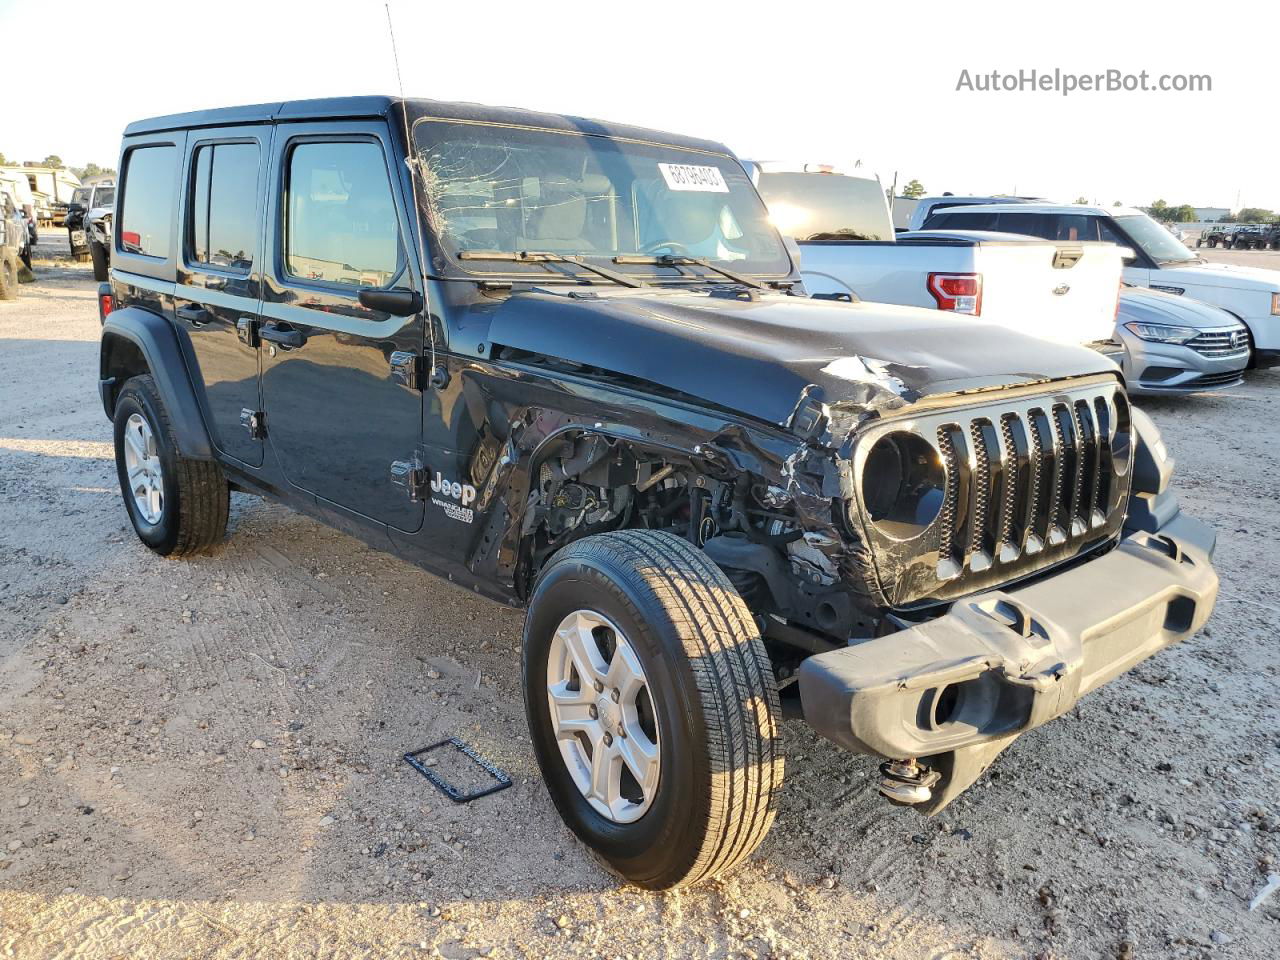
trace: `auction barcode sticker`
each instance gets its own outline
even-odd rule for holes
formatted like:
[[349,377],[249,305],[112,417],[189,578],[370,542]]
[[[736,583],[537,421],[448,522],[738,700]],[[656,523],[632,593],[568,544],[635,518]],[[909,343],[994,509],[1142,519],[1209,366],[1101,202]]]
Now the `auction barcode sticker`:
[[657,163],[660,169],[667,185],[671,190],[728,193],[729,189],[718,167],[667,163]]

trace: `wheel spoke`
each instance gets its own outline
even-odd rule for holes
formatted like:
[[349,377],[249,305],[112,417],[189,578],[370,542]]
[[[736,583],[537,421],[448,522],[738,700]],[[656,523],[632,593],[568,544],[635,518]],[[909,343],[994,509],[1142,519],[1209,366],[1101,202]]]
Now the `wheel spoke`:
[[162,511],[162,493],[157,483],[148,490],[148,502],[151,515],[158,521]]
[[145,445],[141,436],[141,428],[126,432],[125,439],[137,460],[140,463],[146,460]]
[[591,716],[591,705],[589,696],[583,690],[568,690],[565,683],[549,686],[549,701],[552,713],[552,722],[558,739],[572,739],[577,732],[585,732],[593,739],[600,735],[599,723],[597,719]]
[[558,633],[564,642],[578,672],[583,688],[598,680],[603,681],[607,668],[595,642],[591,631],[600,624],[580,611],[562,624]]
[[636,695],[645,685],[643,670],[636,654],[628,642],[618,642],[605,679],[606,686],[619,691],[621,703],[633,703]]
[[591,773],[591,795],[612,810],[620,794],[621,759],[618,752],[618,740],[614,739],[612,745],[607,745],[602,738],[592,742]]
[[637,735],[630,732],[634,726],[638,732],[638,725],[628,724],[628,736],[614,740],[623,763],[625,763],[642,789],[645,799],[651,799],[657,787],[659,768],[657,747],[641,732]]

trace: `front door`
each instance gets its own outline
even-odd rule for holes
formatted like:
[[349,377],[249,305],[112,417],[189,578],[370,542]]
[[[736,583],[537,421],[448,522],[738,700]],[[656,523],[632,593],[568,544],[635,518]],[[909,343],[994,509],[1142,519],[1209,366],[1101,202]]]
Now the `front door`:
[[417,531],[423,520],[423,502],[409,498],[407,489],[392,482],[391,464],[414,458],[422,437],[422,393],[393,379],[390,361],[393,351],[420,355],[424,341],[423,315],[400,317],[361,306],[361,289],[415,287],[406,252],[405,209],[392,177],[385,127],[375,123],[344,124],[339,133],[326,124],[280,125],[276,133],[274,186],[268,222],[276,253],[269,268],[262,312],[262,387],[268,441],[290,483],[329,503],[406,532]]
[[201,400],[216,448],[247,465],[260,466],[263,462],[263,442],[253,419],[261,408],[258,379],[259,365],[254,331],[258,321],[262,287],[262,199],[270,140],[269,127],[214,130],[191,143],[184,172],[181,221],[183,228],[175,293],[175,316],[185,352],[203,390]]

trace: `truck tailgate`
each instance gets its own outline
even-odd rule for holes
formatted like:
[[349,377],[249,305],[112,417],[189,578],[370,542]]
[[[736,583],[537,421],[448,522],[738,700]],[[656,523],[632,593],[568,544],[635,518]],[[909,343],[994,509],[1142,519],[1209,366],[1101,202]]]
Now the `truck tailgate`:
[[1122,264],[1120,249],[1112,244],[1013,240],[1006,242],[981,242],[976,251],[975,266],[983,278],[981,319],[1049,340],[1078,344],[1110,339],[1113,335]]

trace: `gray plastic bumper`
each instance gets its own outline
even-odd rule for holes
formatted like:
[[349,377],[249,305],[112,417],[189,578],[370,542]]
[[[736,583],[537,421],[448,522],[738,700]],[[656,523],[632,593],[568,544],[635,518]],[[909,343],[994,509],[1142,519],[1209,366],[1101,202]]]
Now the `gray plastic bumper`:
[[944,776],[924,812],[936,812],[968,786],[1016,736],[1068,711],[1082,697],[1163,648],[1196,633],[1212,613],[1219,580],[1211,564],[1216,535],[1206,524],[1179,512],[1156,533],[1130,532],[1114,550],[1061,572],[1009,590],[995,590],[957,601],[946,615],[884,637],[808,658],[799,669],[799,684],[805,719],[821,734],[847,749],[896,759],[923,758]]

